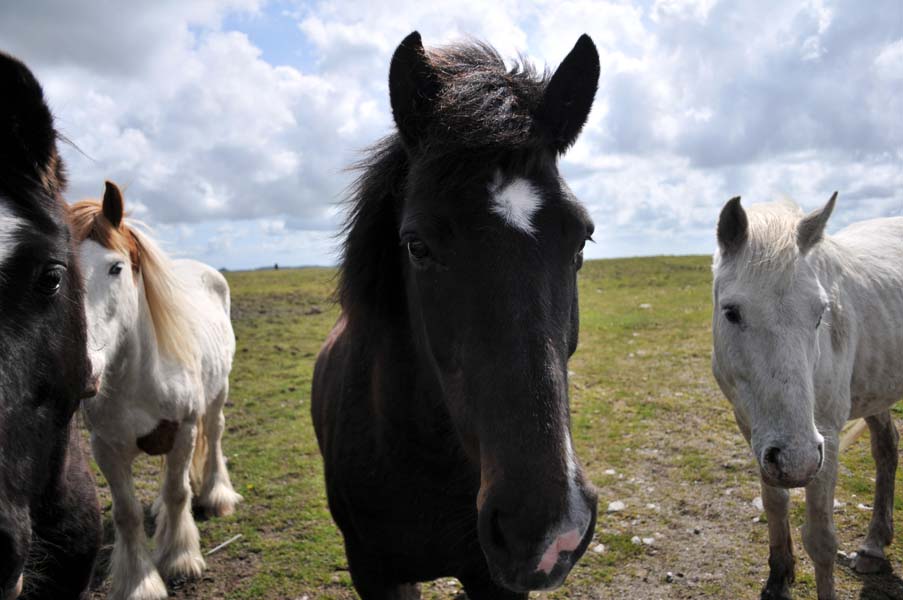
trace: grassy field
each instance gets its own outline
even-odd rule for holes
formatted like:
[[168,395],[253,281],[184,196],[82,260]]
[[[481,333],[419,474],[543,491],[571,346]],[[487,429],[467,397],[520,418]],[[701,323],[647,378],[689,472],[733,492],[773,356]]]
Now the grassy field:
[[[753,460],[710,373],[710,259],[706,257],[663,257],[588,262],[581,272],[581,345],[571,362],[573,431],[577,453],[600,492],[600,513],[594,542],[562,589],[546,595],[550,598],[648,599],[665,598],[755,598],[767,574],[767,525],[753,503],[759,492]],[[320,345],[336,318],[338,309],[329,301],[335,273],[327,268],[229,273],[238,346],[224,442],[234,484],[246,500],[233,517],[199,522],[204,551],[240,533],[243,538],[207,559],[209,569],[202,581],[178,583],[173,592],[179,598],[279,599],[354,598],[340,537],[326,508],[321,463],[308,413],[312,365]],[[842,551],[854,552],[865,533],[870,513],[857,505],[871,505],[874,473],[866,436],[842,457],[836,523]],[[836,574],[841,598],[903,598],[903,583],[892,574],[862,579],[840,564]],[[804,497],[794,492],[792,515],[798,559],[795,599],[815,598],[813,569],[801,547],[798,526],[802,523]],[[138,462],[138,487],[144,505],[151,505],[160,462],[146,458]],[[454,598],[461,590],[454,580],[444,580],[424,586],[424,598]],[[109,493],[101,488],[108,543],[112,542]],[[903,542],[890,547],[895,572],[902,570]],[[609,503],[618,499],[627,505],[621,512],[605,513]],[[108,584],[101,566],[96,597],[101,598]],[[898,492],[897,521],[903,523],[903,493]]]

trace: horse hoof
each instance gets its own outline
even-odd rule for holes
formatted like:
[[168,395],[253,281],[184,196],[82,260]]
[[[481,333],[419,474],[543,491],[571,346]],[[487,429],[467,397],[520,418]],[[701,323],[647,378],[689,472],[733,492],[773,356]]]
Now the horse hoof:
[[236,506],[244,498],[230,487],[223,484],[219,484],[208,493],[203,495],[198,504],[206,516],[215,518],[229,516],[235,512]]
[[199,578],[203,573],[206,567],[203,557],[198,554],[187,551],[176,556],[162,560],[158,566],[159,573],[166,579],[172,581],[191,580]]
[[851,566],[858,574],[873,574],[886,571],[890,566],[889,561],[884,557],[879,557],[864,553],[861,551],[855,554],[851,559]]
[[235,513],[235,505],[221,505],[213,507],[205,507],[204,510],[206,516],[213,518],[219,518],[229,516]]
[[116,580],[108,598],[116,600],[122,599],[127,600],[165,600],[168,596],[167,588],[159,574],[156,570],[152,570],[146,573],[142,579],[133,586],[123,586],[130,589],[128,591],[117,589]]
[[766,587],[761,591],[760,600],[792,600],[792,595],[791,597],[789,586],[785,585],[780,587],[776,586],[770,587]]

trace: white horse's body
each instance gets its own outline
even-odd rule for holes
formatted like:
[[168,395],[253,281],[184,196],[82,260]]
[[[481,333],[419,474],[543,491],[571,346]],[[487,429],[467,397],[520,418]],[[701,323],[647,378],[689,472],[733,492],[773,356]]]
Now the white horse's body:
[[833,275],[832,281],[836,283],[842,304],[832,315],[832,325],[840,338],[846,338],[848,353],[835,359],[838,367],[851,374],[850,407],[848,418],[868,417],[884,411],[903,397],[903,217],[864,221],[849,226],[822,244],[826,270],[832,262],[842,265]]
[[823,235],[824,227],[835,203],[833,198],[825,208],[805,217],[795,205],[755,205],[746,213],[735,198],[723,209],[719,226],[719,250],[714,261],[713,373],[733,406],[738,425],[751,444],[762,471],[762,496],[769,523],[771,573],[762,598],[789,598],[789,585],[793,580],[793,561],[788,518],[789,487],[805,486],[807,518],[802,540],[815,565],[819,599],[834,599],[833,568],[837,547],[833,519],[839,433],[848,419],[865,417],[871,430],[873,455],[877,466],[875,507],[869,532],[853,564],[862,573],[879,569],[885,560],[884,549],[892,539],[893,490],[898,436],[888,409],[903,397],[903,218],[878,219],[855,224],[832,236]]
[[[189,260],[169,261],[150,238],[122,221],[122,197],[117,187],[108,183],[103,204],[87,201],[73,206],[73,219],[85,279],[89,351],[99,393],[83,403],[95,458],[111,487],[116,538],[111,560],[112,598],[119,600],[161,600],[168,596],[162,577],[197,577],[206,566],[200,551],[199,534],[191,513],[192,491],[199,506],[215,516],[230,514],[241,499],[230,483],[221,447],[224,418],[222,413],[236,344],[229,317],[229,289],[223,276],[208,266]],[[141,453],[166,456],[161,494],[154,506],[157,516],[154,558],[149,555],[143,528],[143,510],[134,493],[131,470],[132,461]]]
[[[206,406],[225,391],[235,349],[235,340],[229,317],[229,292],[227,283],[221,274],[203,263],[182,259],[170,263],[183,288],[192,292],[190,301],[196,320],[192,323],[200,361],[200,379],[180,363],[160,354],[142,285],[138,285],[140,298],[137,328],[131,331],[130,340],[122,348],[117,367],[110,365],[103,369],[103,384],[116,392],[115,396],[98,395],[84,402],[85,415],[92,431],[111,444],[128,445],[153,430],[162,419],[181,423],[206,413]],[[103,252],[96,242],[86,241],[98,247],[82,251],[88,255]],[[97,323],[94,331],[103,327],[105,323]]]

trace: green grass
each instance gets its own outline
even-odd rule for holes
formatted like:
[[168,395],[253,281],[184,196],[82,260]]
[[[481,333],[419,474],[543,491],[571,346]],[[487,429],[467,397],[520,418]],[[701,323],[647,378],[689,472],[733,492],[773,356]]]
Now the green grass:
[[[588,552],[562,589],[548,595],[552,598],[754,598],[767,574],[767,531],[749,502],[759,493],[751,456],[710,373],[711,270],[709,257],[658,257],[587,262],[580,274],[581,312],[580,348],[571,361],[573,432],[578,457],[600,492],[600,511],[594,545],[604,544],[604,553]],[[338,314],[330,300],[335,274],[329,268],[227,273],[233,300],[233,320],[238,342],[224,442],[233,482],[246,499],[235,516],[199,523],[205,550],[241,532],[243,538],[209,559],[209,576],[181,597],[252,599],[354,598],[340,537],[326,507],[322,466],[309,416],[309,396],[314,357]],[[843,456],[838,497],[848,504],[835,516],[842,549],[853,551],[866,530],[869,514],[856,508],[857,502],[871,503],[874,470],[866,443],[860,442]],[[814,581],[796,532],[799,584],[794,588],[795,598],[815,598]],[[143,460],[138,467],[140,497],[147,506],[153,498],[158,461]],[[836,576],[841,593],[858,596],[863,582],[840,567]],[[424,586],[424,598],[452,598],[460,588],[449,581]],[[793,524],[802,523],[802,496],[794,495]],[[624,511],[606,515],[607,502],[618,499],[628,503]],[[892,561],[898,570],[903,557],[903,545],[892,547]],[[656,537],[652,545],[634,544],[632,537]],[[665,582],[666,572],[682,573],[675,583]]]

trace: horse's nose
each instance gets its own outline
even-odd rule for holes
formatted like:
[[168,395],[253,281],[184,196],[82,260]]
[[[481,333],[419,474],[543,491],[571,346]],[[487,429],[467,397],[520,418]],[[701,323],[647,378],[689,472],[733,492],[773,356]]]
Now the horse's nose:
[[765,448],[760,458],[760,464],[767,484],[787,488],[794,487],[801,487],[809,483],[821,468],[824,461],[824,442],[819,442],[806,450],[775,445]]
[[555,567],[563,560],[567,560],[580,544],[583,538],[583,532],[576,528],[573,528],[566,532],[557,536],[550,544],[544,552],[536,569],[546,575],[550,575]]
[[558,503],[534,503],[520,495],[513,497],[505,493],[491,495],[481,509],[478,523],[481,545],[495,580],[505,587],[518,592],[553,589],[561,585],[571,569],[584,552],[593,533],[596,514],[596,496],[594,490],[575,485],[569,490],[567,506],[563,507]]
[[781,449],[777,447],[768,447],[763,454],[763,466],[778,473],[781,473]]
[[96,396],[99,391],[100,387],[100,375],[94,375],[89,381],[82,393],[80,397],[82,399],[87,399]]

